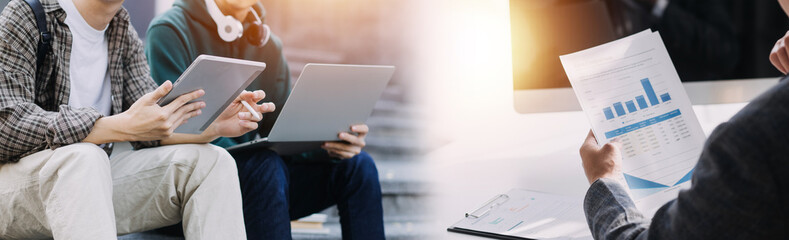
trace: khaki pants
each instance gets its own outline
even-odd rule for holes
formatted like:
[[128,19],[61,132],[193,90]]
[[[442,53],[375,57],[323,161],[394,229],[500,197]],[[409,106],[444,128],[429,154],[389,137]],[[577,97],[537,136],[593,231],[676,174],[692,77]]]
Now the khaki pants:
[[55,150],[45,150],[23,158],[17,163],[0,165],[0,239],[27,239],[44,238],[67,239],[116,239],[118,235],[148,230],[177,223],[182,220],[186,239],[245,239],[241,195],[235,162],[225,150],[211,145],[177,145],[121,152],[109,158],[103,150],[93,144],[81,143],[62,147]]

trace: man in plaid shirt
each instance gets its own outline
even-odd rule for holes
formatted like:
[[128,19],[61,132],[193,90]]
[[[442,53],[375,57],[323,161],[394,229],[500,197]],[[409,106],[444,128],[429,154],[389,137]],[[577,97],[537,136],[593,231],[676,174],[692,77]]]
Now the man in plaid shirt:
[[[80,239],[114,239],[118,235],[166,226],[183,220],[186,237],[190,239],[245,239],[240,192],[235,163],[229,154],[221,148],[205,144],[221,136],[235,137],[257,128],[258,123],[243,108],[239,101],[260,102],[265,94],[261,91],[242,93],[202,135],[173,134],[173,130],[186,120],[201,113],[204,102],[187,103],[204,95],[203,89],[182,96],[169,105],[161,107],[155,103],[172,89],[170,81],[157,88],[150,76],[142,44],[129,22],[129,15],[122,7],[123,0],[41,0],[47,21],[47,26],[53,37],[51,50],[45,57],[40,68],[36,64],[37,44],[40,38],[33,12],[23,0],[12,0],[0,15],[0,169],[0,239],[33,238]],[[107,155],[112,151],[112,142],[131,141],[136,150]],[[253,106],[261,113],[275,110],[272,103]]]

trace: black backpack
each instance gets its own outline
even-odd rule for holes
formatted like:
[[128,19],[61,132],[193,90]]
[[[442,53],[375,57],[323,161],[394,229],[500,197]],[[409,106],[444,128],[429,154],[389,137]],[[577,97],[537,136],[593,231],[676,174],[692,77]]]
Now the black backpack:
[[[52,36],[47,27],[47,23],[44,8],[39,0],[24,0],[27,4],[33,11],[35,18],[37,27],[40,34],[40,39],[37,45],[36,58],[36,69],[40,69],[41,66],[47,54],[51,51],[52,41]],[[6,0],[0,0],[0,9],[4,9],[10,1]]]

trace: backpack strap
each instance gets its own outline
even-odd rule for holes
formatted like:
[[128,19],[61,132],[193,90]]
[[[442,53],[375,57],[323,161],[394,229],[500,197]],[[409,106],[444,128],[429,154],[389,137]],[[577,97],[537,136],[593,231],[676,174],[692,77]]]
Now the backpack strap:
[[36,24],[41,37],[40,41],[38,42],[36,55],[36,59],[37,69],[41,69],[40,68],[47,54],[51,51],[52,41],[52,36],[47,27],[47,22],[44,8],[39,0],[24,0],[31,8],[34,14],[36,20]]

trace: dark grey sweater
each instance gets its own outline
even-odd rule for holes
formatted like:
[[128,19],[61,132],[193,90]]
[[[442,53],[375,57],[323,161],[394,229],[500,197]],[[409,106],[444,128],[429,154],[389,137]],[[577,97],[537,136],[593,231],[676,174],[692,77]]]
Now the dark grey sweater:
[[640,214],[626,192],[626,186],[611,180],[601,179],[591,185],[584,200],[584,208],[591,231],[596,239],[789,239],[789,151],[789,83],[785,76],[779,84],[754,100],[727,122],[717,127],[707,141],[692,178],[692,188],[679,193],[678,198],[661,207],[650,222]]

